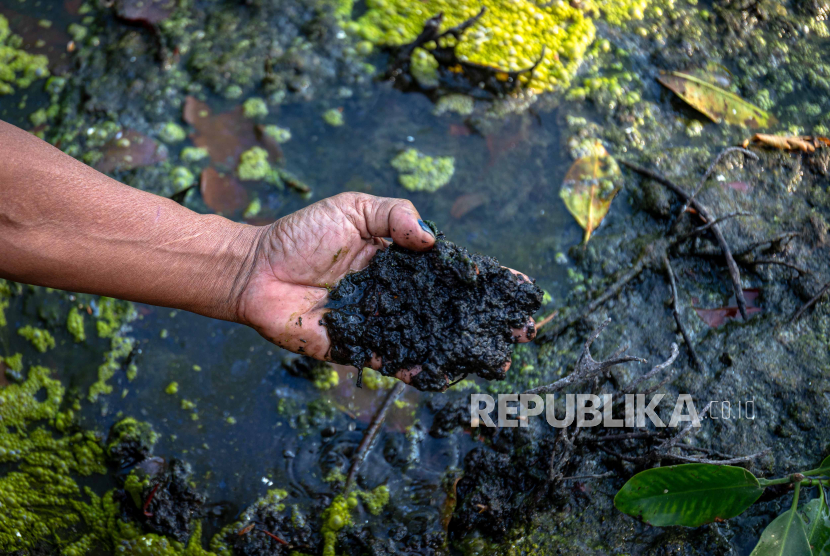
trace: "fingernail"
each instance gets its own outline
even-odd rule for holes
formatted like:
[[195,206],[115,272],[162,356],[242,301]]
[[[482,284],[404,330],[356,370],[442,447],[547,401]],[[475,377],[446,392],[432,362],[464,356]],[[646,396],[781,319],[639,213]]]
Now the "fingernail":
[[422,220],[420,219],[419,218],[418,223],[423,230],[428,233],[434,238],[437,237],[435,233],[429,225]]

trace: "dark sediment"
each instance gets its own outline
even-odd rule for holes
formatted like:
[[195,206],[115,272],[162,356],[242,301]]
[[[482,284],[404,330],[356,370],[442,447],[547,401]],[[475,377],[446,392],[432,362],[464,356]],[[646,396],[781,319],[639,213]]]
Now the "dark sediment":
[[420,366],[421,371],[411,379],[411,384],[421,390],[442,391],[452,382],[471,373],[489,380],[505,378],[504,364],[511,360],[514,341],[511,330],[523,328],[532,314],[539,310],[543,294],[541,289],[500,266],[494,258],[473,254],[447,240],[439,233],[434,249],[424,253],[410,251],[395,245],[377,254],[366,269],[345,277],[330,295],[329,311],[323,320],[332,341],[331,357],[337,363],[354,365],[360,370],[376,353],[382,360],[381,373],[389,377],[401,370]]

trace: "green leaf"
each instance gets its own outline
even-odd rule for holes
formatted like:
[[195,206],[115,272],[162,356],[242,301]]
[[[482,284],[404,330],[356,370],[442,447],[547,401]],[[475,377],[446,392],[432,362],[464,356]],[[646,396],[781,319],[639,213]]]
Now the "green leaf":
[[597,142],[591,155],[578,159],[569,169],[561,186],[560,195],[569,211],[585,231],[584,242],[588,241],[592,232],[601,222],[607,213],[614,197],[621,188],[621,173],[618,165],[614,158],[609,155],[601,144]]
[[614,505],[622,512],[639,518],[652,525],[659,526],[680,525],[694,527],[711,522],[729,519],[741,513],[759,498],[763,490],[755,476],[744,468],[704,464],[686,464],[674,466],[657,468],[644,471],[631,478],[615,496]]
[[723,89],[712,83],[715,80],[704,77],[697,71],[697,76],[690,73],[672,72],[658,78],[659,82],[672,91],[693,107],[717,123],[725,122],[751,128],[766,128],[777,123],[776,119],[770,114],[753,105],[734,94]]
[[792,508],[779,516],[768,525],[750,556],[813,556],[807,537],[806,526],[800,514]]
[[830,556],[830,510],[822,496],[821,498],[811,500],[802,510],[802,518],[806,524],[808,541],[812,549],[813,556]]

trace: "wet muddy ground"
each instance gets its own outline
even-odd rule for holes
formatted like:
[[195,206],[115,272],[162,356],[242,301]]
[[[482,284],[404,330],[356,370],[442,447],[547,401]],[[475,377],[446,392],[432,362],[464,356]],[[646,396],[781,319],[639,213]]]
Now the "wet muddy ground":
[[[727,67],[742,96],[762,105],[764,98],[780,121],[774,130],[826,136],[830,109],[830,66],[823,20],[829,7],[819,0],[782,2],[679,1],[623,28],[597,21],[599,40],[610,44],[589,55],[569,91],[496,103],[477,101],[473,114],[437,113],[434,101],[421,93],[404,93],[367,75],[361,58],[333,46],[337,24],[311,17],[307,4],[263,2],[271,29],[257,22],[249,6],[196,2],[189,31],[119,20],[105,8],[81,14],[74,3],[0,0],[0,11],[29,45],[49,55],[52,72],[68,77],[64,90],[43,92],[43,81],[0,99],[0,118],[27,129],[36,127],[29,115],[56,103],[66,109],[44,132],[47,138],[95,164],[113,161],[111,174],[137,187],[170,196],[183,188],[181,166],[197,177],[205,166],[232,173],[225,160],[187,161],[184,150],[213,129],[234,129],[231,154],[261,143],[252,123],[234,113],[246,98],[286,93],[256,124],[288,128],[292,139],[269,149],[271,162],[311,187],[311,198],[264,181],[223,183],[215,197],[192,190],[183,197],[186,206],[256,223],[269,222],[322,197],[349,190],[409,198],[456,243],[531,275],[549,295],[538,317],[559,311],[538,342],[517,347],[506,382],[465,381],[441,395],[407,390],[393,407],[355,482],[364,493],[386,484],[391,501],[375,516],[364,501],[352,515],[353,525],[337,530],[338,554],[749,554],[764,526],[788,504],[787,498],[767,498],[737,519],[693,529],[649,527],[613,509],[612,496],[637,468],[585,441],[562,466],[564,476],[606,475],[603,479],[551,482],[548,476],[556,433],[541,419],[524,428],[485,431],[469,429],[469,393],[519,392],[551,382],[571,371],[585,338],[607,317],[614,319],[592,348],[606,357],[621,343],[651,363],[666,359],[673,341],[681,345],[667,397],[689,392],[703,404],[716,399],[719,421],[707,420],[693,444],[737,456],[772,449],[749,466],[757,475],[774,476],[811,467],[828,454],[830,302],[825,301],[791,324],[791,315],[830,280],[828,149],[809,154],[756,149],[757,161],[732,153],[715,167],[699,198],[714,214],[751,213],[721,223],[739,266],[750,319],[736,317],[733,288],[717,243],[706,234],[666,248],[662,240],[700,224],[677,197],[653,181],[623,168],[626,184],[588,244],[559,197],[559,187],[571,163],[599,139],[613,156],[656,170],[692,192],[719,151],[750,136],[751,130],[713,123],[678,100],[653,80],[660,72],[713,61]],[[312,533],[292,532],[315,553],[323,543],[317,536],[372,416],[391,386],[376,374],[364,376],[364,389],[355,389],[355,369],[298,372],[295,360],[248,329],[166,309],[136,305],[134,319],[116,319],[122,336],[136,339],[107,382],[113,389],[88,400],[111,340],[96,334],[95,321],[105,320],[99,299],[11,285],[0,340],[0,353],[54,369],[83,428],[102,435],[124,416],[146,421],[161,435],[151,453],[188,462],[203,503],[205,541],[272,489],[284,489],[287,510],[307,518]],[[389,161],[406,149],[455,159],[452,179],[434,192],[406,190]],[[145,151],[149,165],[125,169],[116,134],[128,128],[159,142],[165,153]],[[555,335],[551,331],[642,261],[642,271],[607,302]],[[315,48],[297,48],[280,69],[250,76],[244,71],[276,44],[287,51],[304,35]],[[222,119],[189,129],[181,117],[187,95],[197,98]],[[663,248],[676,276],[678,312],[699,359],[695,365],[674,321]],[[594,391],[614,392],[650,366],[618,366]],[[58,345],[42,354],[16,332],[26,324],[49,330]],[[101,495],[124,480],[114,470],[78,480]],[[86,318],[87,339],[79,343],[66,326],[67,312],[78,306]],[[238,542],[241,551],[279,545],[262,532]],[[648,442],[615,442],[612,451],[637,455],[649,451]],[[194,136],[181,142],[162,140],[171,121]],[[285,520],[262,514],[263,528],[289,528]],[[331,126],[322,115],[333,109],[343,117],[344,126]],[[88,26],[92,37],[73,38],[69,24]],[[752,400],[756,419],[734,416]],[[70,40],[78,41],[80,59],[65,55]],[[382,68],[385,55],[376,51],[367,59]],[[791,262],[804,272],[767,261]],[[243,38],[251,48],[232,51]],[[194,29],[210,38],[199,44]],[[732,419],[722,418],[728,401]]]

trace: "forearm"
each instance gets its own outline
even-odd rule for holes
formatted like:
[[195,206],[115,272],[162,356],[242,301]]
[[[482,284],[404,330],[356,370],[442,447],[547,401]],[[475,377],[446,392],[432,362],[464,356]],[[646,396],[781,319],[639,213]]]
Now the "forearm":
[[215,215],[199,215],[168,199],[137,190],[104,176],[27,133],[0,121],[0,276],[16,281],[80,292],[93,293],[186,310],[221,319],[236,320],[235,295],[245,277],[261,229],[233,222]]

